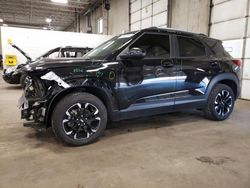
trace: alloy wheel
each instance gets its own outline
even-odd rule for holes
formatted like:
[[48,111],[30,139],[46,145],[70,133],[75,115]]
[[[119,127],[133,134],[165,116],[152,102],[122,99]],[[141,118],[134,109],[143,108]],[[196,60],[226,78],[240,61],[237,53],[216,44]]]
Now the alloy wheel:
[[63,126],[63,129],[66,135],[73,139],[86,139],[90,137],[97,131],[100,126],[101,121],[101,117],[99,115],[99,111],[96,106],[90,103],[76,103],[67,109],[64,115],[64,118],[62,122]]
[[233,104],[233,98],[229,91],[225,90],[222,90],[216,95],[214,103],[215,107],[214,106],[215,111],[218,115],[223,117],[227,115],[231,111]]

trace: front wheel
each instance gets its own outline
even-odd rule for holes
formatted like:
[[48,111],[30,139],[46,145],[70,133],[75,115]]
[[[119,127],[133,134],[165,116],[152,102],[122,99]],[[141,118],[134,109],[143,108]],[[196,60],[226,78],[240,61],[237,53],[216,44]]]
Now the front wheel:
[[204,110],[205,116],[209,119],[213,120],[218,121],[224,120],[228,118],[232,112],[234,108],[235,98],[234,94],[232,90],[229,86],[222,84],[217,84],[212,90],[210,94],[208,99],[207,104]]
[[77,146],[84,145],[90,143],[94,141],[102,135],[106,127],[107,121],[107,112],[105,107],[101,100],[95,96],[91,94],[87,93],[77,92],[78,93],[73,93],[66,96],[62,99],[58,103],[55,108],[52,115],[52,127],[55,134],[60,140],[67,144]]

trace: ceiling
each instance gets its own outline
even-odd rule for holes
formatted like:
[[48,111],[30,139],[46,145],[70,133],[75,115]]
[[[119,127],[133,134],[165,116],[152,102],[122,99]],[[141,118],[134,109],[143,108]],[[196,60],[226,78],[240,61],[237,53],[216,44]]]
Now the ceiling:
[[83,14],[94,1],[92,0],[68,0],[68,4],[55,3],[50,0],[0,0],[0,18],[4,20],[4,24],[6,24],[9,26],[28,27],[35,28],[40,28],[47,27],[48,29],[49,24],[44,20],[47,18],[51,18],[52,22],[50,23],[50,27],[55,30],[64,30],[74,22],[77,13]]

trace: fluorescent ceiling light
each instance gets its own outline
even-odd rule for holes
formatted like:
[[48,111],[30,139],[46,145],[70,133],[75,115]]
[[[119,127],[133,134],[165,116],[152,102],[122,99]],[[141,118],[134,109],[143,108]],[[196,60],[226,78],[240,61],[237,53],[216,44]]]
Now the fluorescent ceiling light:
[[0,23],[4,21],[4,20],[0,18]]
[[47,27],[43,27],[44,31],[45,30],[49,29]]
[[7,27],[8,25],[7,24],[3,24],[3,26]]
[[51,0],[52,2],[59,3],[67,4],[68,2],[68,0]]
[[47,18],[44,20],[48,23],[51,23],[52,19],[51,18]]

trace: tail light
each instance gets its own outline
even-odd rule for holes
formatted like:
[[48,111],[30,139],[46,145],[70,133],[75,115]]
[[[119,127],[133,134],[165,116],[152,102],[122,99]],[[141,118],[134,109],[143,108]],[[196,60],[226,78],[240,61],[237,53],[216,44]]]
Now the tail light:
[[236,66],[240,67],[241,65],[241,60],[239,59],[234,59],[233,62]]

